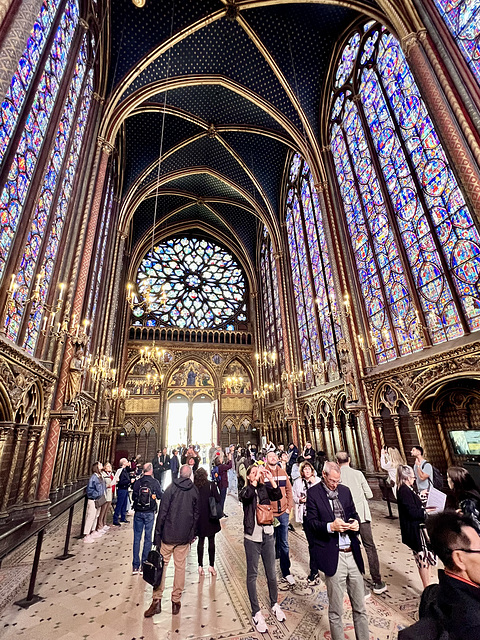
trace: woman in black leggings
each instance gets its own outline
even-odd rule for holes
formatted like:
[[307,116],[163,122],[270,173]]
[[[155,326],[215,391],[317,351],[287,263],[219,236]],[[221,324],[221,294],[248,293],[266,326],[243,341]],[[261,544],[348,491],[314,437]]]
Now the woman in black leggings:
[[203,562],[205,538],[208,538],[209,573],[215,577],[216,571],[214,567],[215,553],[215,534],[219,532],[221,528],[220,521],[211,519],[210,516],[209,499],[212,495],[218,504],[220,504],[220,493],[217,484],[208,480],[208,476],[206,470],[200,466],[194,474],[194,483],[198,489],[200,498],[199,503],[199,517],[197,530],[198,538],[197,554],[198,560],[198,569],[200,576],[204,576]]

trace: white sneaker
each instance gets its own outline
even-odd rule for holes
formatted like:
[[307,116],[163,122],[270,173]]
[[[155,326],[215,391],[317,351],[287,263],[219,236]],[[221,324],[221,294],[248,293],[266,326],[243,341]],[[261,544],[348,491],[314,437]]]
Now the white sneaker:
[[263,614],[259,611],[253,618],[253,621],[255,625],[256,629],[257,632],[261,633],[265,633],[268,631],[268,627],[265,621]]
[[294,577],[290,574],[286,576],[285,579],[286,580],[288,584],[292,586],[296,584],[296,581]]
[[97,539],[95,538],[99,538],[103,535],[102,533],[98,531],[95,531],[90,534],[91,537]]
[[87,544],[95,542],[95,538],[93,538],[91,534],[89,534],[83,538],[83,542]]
[[272,608],[272,612],[276,617],[279,622],[282,622],[286,620],[286,616],[282,609],[281,608],[277,602]]
[[103,532],[104,530],[105,532],[109,530],[111,528],[107,525],[106,524],[103,528]]

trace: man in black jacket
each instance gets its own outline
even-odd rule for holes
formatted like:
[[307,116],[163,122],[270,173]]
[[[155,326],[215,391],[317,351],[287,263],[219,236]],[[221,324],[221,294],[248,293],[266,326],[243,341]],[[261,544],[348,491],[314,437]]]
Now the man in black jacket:
[[167,453],[167,449],[165,446],[162,451],[158,450],[157,454],[153,460],[152,459],[154,477],[158,480],[163,490],[165,487],[166,473],[170,468],[170,458]]
[[[153,476],[153,465],[150,463],[146,463],[143,467],[143,474],[135,482],[133,486],[133,507],[135,512],[133,524],[134,537],[133,548],[133,575],[138,574],[141,567],[146,560],[152,546],[152,533],[156,510],[157,510],[157,501],[161,496],[161,488],[160,484]],[[144,533],[144,542],[141,560],[139,555],[141,540]]]
[[162,582],[158,588],[154,589],[152,604],[144,614],[147,618],[161,612],[161,600],[165,586],[165,581],[168,564],[173,554],[175,570],[172,594],[172,615],[178,614],[181,606],[180,600],[185,583],[185,565],[190,546],[194,539],[199,515],[199,495],[197,487],[193,484],[192,471],[189,465],[183,465],[180,469],[179,478],[174,479],[163,495],[156,524],[154,541],[164,559]]
[[438,640],[442,638],[450,640],[472,640],[480,637],[480,538],[470,518],[450,510],[428,518],[427,525],[431,548],[444,564],[445,570],[438,570],[439,584],[428,586],[423,593],[420,608],[420,620],[409,628],[399,632],[399,640]]
[[344,640],[343,617],[343,604],[345,587],[351,601],[356,640],[369,640],[368,620],[364,600],[364,585],[363,580],[364,566],[357,534],[359,530],[360,519],[356,511],[350,490],[346,486],[340,485],[341,474],[339,466],[332,462],[325,462],[321,482],[311,487],[307,493],[305,527],[315,565],[319,570],[324,572],[329,602],[329,621],[332,640]]

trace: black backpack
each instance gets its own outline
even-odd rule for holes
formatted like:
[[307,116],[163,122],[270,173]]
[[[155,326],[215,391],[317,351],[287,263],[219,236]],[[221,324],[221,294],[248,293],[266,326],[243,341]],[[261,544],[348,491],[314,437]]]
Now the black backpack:
[[[434,487],[435,488],[439,490],[443,489],[444,485],[444,478],[442,474],[435,466],[431,465],[432,466],[433,474],[432,472],[433,477],[428,479]],[[423,471],[423,466],[426,464],[426,460],[422,465],[422,469]]]
[[218,466],[217,467],[216,465],[212,467],[211,473],[211,477],[212,481],[218,484],[219,482],[220,484],[220,479],[221,479]]
[[149,482],[145,482],[144,480],[140,480],[140,487],[136,498],[134,507],[136,512],[137,511],[141,512],[145,511],[149,511],[156,508],[156,504],[152,496],[152,491]]

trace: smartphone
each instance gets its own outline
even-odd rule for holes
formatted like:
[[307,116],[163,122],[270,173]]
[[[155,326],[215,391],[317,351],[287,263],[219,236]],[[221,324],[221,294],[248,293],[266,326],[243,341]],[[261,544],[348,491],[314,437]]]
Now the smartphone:
[[352,518],[351,517],[348,521],[348,523],[351,523],[349,524],[356,522],[356,519]]

